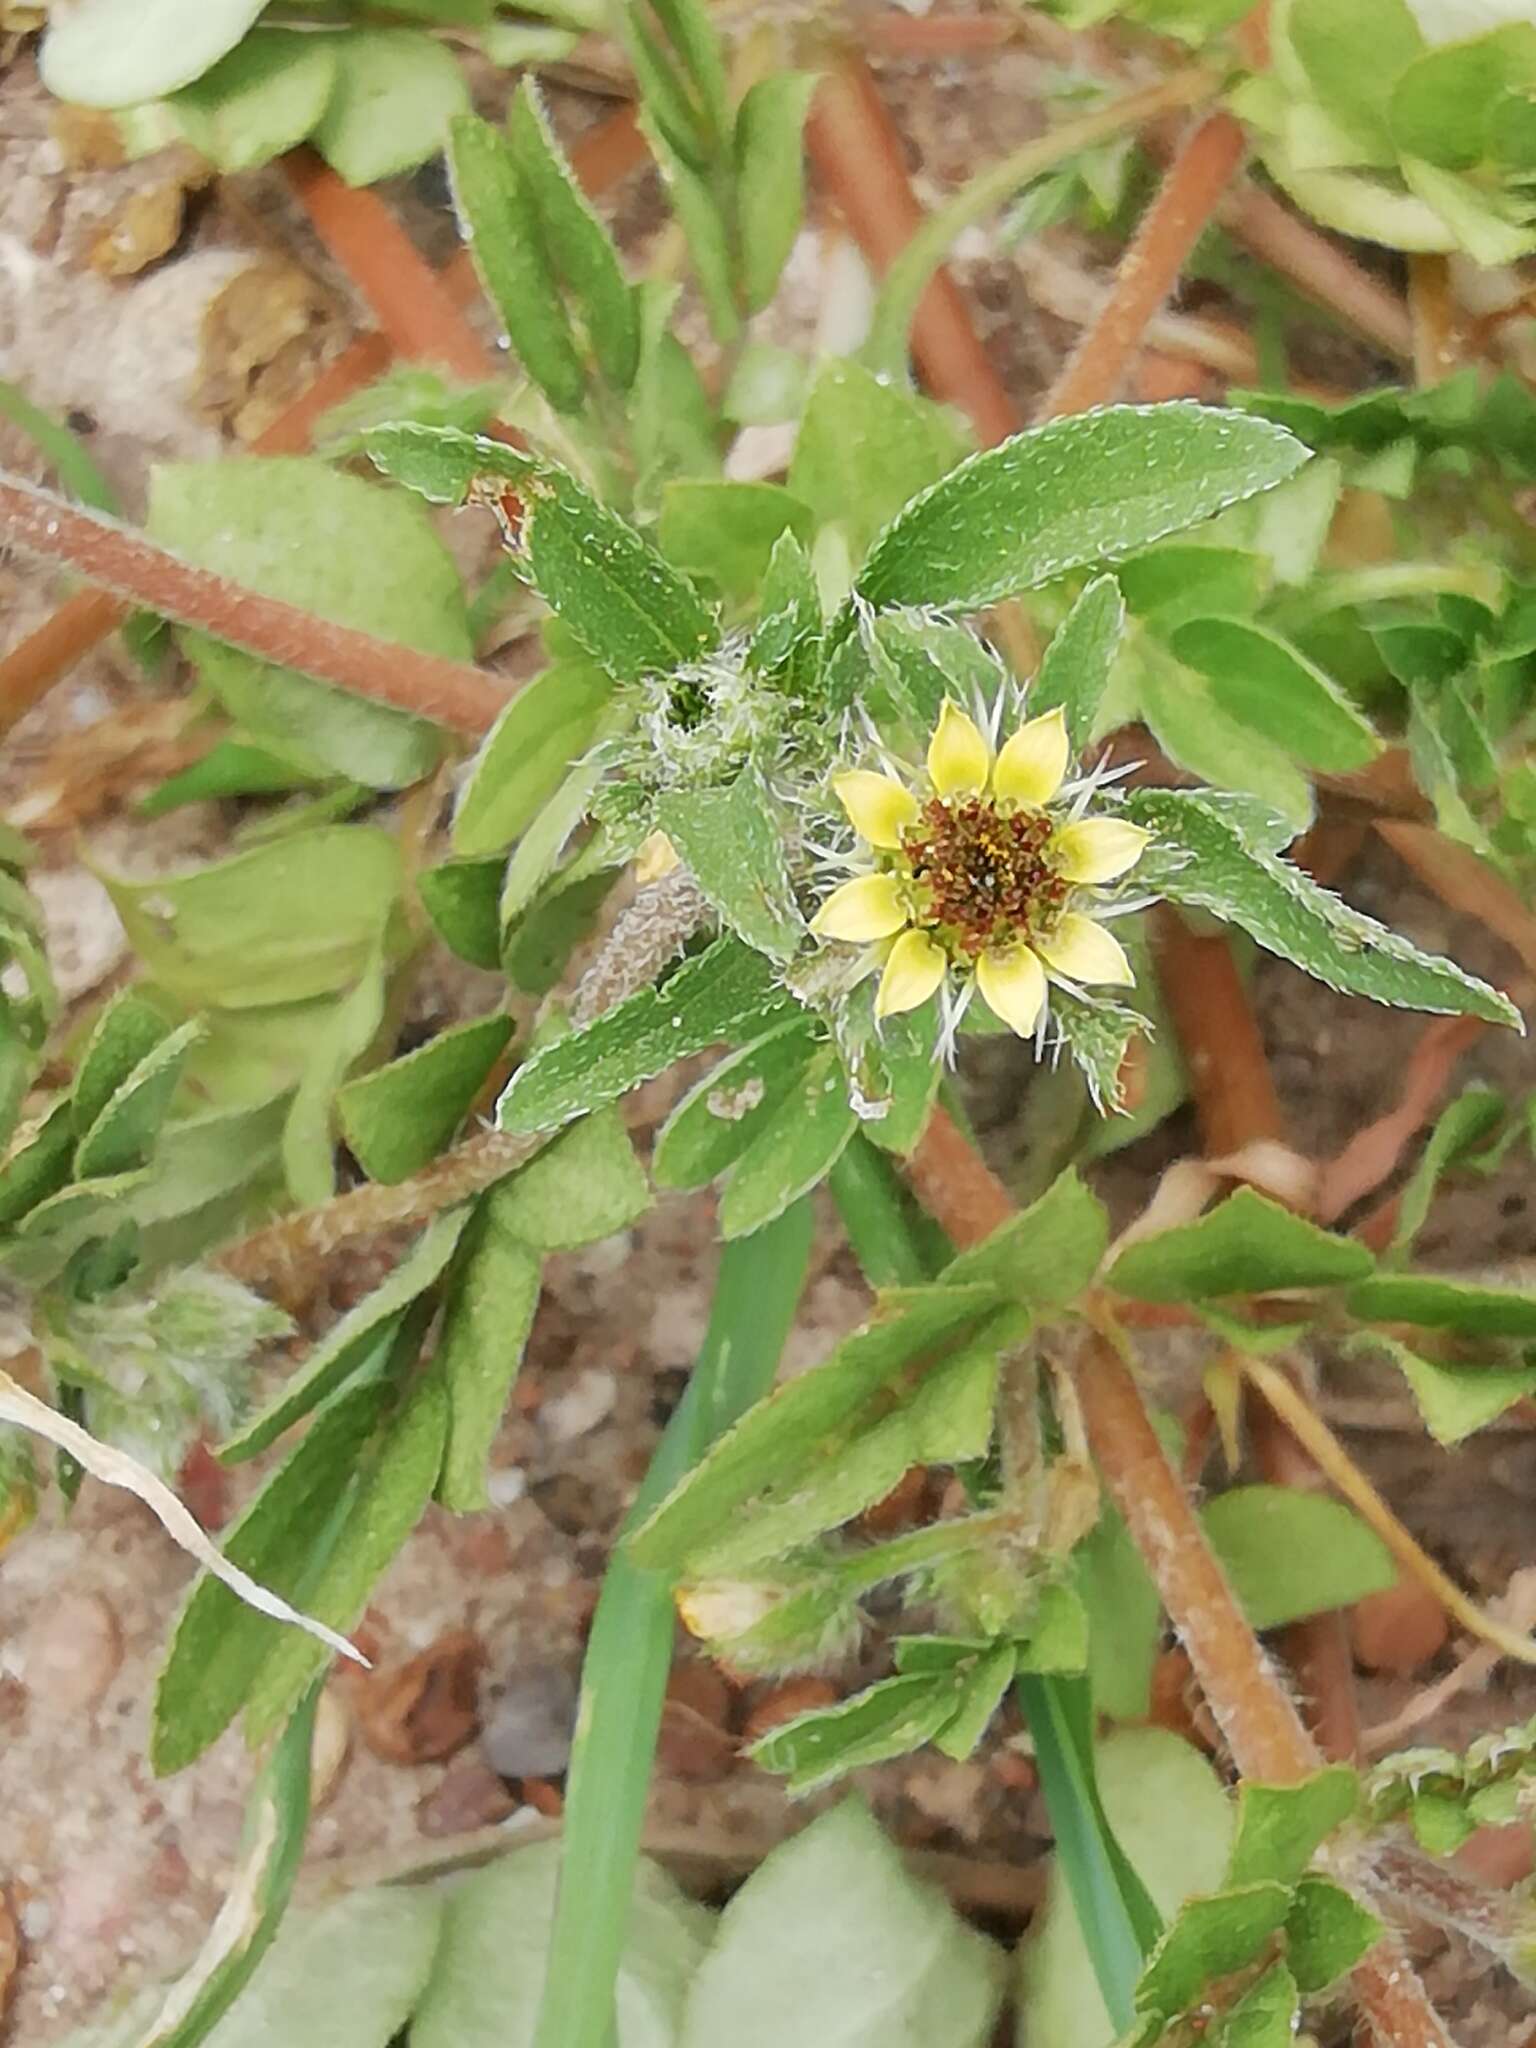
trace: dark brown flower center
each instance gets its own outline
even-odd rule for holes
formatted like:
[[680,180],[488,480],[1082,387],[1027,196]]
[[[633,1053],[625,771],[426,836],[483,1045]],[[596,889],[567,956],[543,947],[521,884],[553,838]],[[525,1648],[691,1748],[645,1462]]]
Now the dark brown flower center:
[[969,796],[948,800],[932,797],[903,837],[902,856],[923,906],[923,923],[940,928],[956,949],[972,959],[991,947],[1049,934],[1059,921],[1072,885],[1056,872],[1047,852],[1055,824],[1041,811],[1000,812],[990,798]]

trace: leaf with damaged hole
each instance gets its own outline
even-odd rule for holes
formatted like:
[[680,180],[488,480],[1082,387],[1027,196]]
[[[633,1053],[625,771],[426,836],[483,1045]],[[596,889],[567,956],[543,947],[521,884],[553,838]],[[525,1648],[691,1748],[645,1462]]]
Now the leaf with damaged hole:
[[858,1127],[858,1119],[848,1101],[846,1083],[835,1052],[829,1045],[818,1050],[735,1161],[720,1202],[719,1221],[723,1238],[746,1236],[781,1214],[794,1200],[825,1179]]
[[553,1128],[586,1110],[606,1105],[675,1062],[721,1041],[740,1043],[756,1038],[768,1027],[799,1008],[775,981],[770,963],[729,935],[684,962],[658,988],[641,991],[586,1026],[534,1052],[513,1077],[498,1106],[498,1126],[505,1131],[526,1132]]
[[807,1021],[794,1018],[718,1063],[679,1101],[658,1133],[652,1158],[652,1173],[658,1185],[673,1188],[701,1187],[725,1171],[763,1130],[811,1059],[815,1046]]

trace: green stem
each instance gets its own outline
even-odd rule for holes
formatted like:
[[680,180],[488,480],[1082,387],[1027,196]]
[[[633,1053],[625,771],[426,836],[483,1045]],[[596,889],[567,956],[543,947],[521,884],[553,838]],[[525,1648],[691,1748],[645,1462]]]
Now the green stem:
[[[1016,1691],[1034,1741],[1043,1794],[1057,1844],[1059,1862],[1104,2002],[1118,2031],[1126,2031],[1133,2018],[1131,1995],[1143,1961],[1161,1931],[1156,1910],[1113,1834],[1099,1796],[1094,1766],[1091,1692],[1087,1679],[1027,1674],[1016,1681]],[[893,1199],[895,1177],[884,1157],[858,1138],[843,1155],[850,1169],[832,1176],[831,1188],[850,1241],[871,1282],[882,1285],[932,1278],[950,1253],[946,1239],[937,1254],[918,1237],[908,1216]],[[913,1539],[901,1538],[866,1555],[881,1558],[879,1577],[892,1576],[890,1552]],[[966,1518],[948,1525],[973,1536],[978,1518]],[[913,1532],[915,1537],[932,1536],[931,1529]],[[911,1568],[904,1555],[895,1569]]]
[[[561,1882],[533,2048],[608,2048],[613,2032],[614,1992],[627,1929],[634,1872],[673,1645],[673,1580],[629,1563],[620,1538],[604,1579],[586,1652],[567,1792]],[[667,1427],[624,1526],[636,1526],[697,1461],[714,1437],[770,1389],[803,1283],[812,1229],[810,1205],[803,1200],[766,1228],[723,1248],[708,1331],[686,1394]]]
[[960,234],[988,218],[1028,185],[1084,151],[1142,126],[1162,115],[1210,98],[1220,87],[1219,75],[1203,67],[1190,67],[1074,119],[1024,145],[977,175],[925,220],[889,269],[879,292],[862,358],[877,375],[900,376],[905,369],[908,340],[914,314],[928,284]]

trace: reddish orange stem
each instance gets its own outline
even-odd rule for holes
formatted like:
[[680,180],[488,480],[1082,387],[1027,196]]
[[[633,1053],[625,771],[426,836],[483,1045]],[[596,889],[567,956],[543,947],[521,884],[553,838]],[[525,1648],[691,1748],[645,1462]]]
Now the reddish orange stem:
[[371,189],[350,187],[311,150],[299,149],[283,160],[288,180],[325,247],[357,286],[390,344],[405,357],[435,363],[465,379],[483,380],[499,373],[496,360],[378,194]]
[[251,591],[163,551],[121,525],[84,513],[52,494],[14,480],[0,479],[0,525],[18,548],[69,567],[96,584],[184,624],[199,627],[254,654],[436,722],[471,737],[479,737],[495,719],[505,699],[489,678],[472,666],[385,641]]
[[1247,184],[1236,187],[1219,209],[1221,222],[1236,240],[1324,308],[1331,311],[1397,361],[1410,362],[1413,356],[1412,324],[1403,302],[1315,229],[1303,222],[1267,193]]
[[1206,1153],[1219,1158],[1259,1139],[1284,1139],[1284,1116],[1268,1065],[1257,1019],[1238,971],[1229,940],[1222,934],[1195,934],[1175,909],[1161,906],[1152,926],[1161,987],[1186,1062]]
[[1041,420],[1054,419],[1110,402],[1118,396],[1150,323],[1175,288],[1189,257],[1246,155],[1245,131],[1232,116],[1220,110],[1203,118],[1181,144],[1153,201],[1119,263],[1111,295],[1064,368],[1040,409]]
[[1005,16],[990,14],[960,14],[923,18],[896,11],[871,17],[860,28],[867,47],[875,54],[900,59],[925,59],[931,61],[991,54],[1018,38],[1018,24]]
[[[881,275],[893,263],[923,220],[923,211],[910,183],[899,134],[866,66],[860,58],[850,55],[837,62],[824,78],[813,105],[806,136],[810,155],[865,255]],[[942,267],[927,287],[912,323],[912,351],[925,382],[936,397],[967,412],[983,444],[994,444],[1018,430],[1022,420],[983,347],[952,274]]]

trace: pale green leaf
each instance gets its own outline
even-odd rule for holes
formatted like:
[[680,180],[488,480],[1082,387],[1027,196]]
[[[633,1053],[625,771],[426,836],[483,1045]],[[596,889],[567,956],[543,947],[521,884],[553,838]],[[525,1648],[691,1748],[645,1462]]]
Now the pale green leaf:
[[254,168],[304,141],[321,118],[334,88],[337,64],[334,46],[324,39],[284,29],[257,28],[215,66],[174,96],[169,106],[195,148],[227,175]]
[[204,1028],[195,1018],[168,1034],[135,1065],[81,1138],[75,1152],[74,1173],[81,1180],[127,1173],[148,1164],[158,1135],[179,1086],[189,1052]]
[[317,1908],[290,1914],[256,1977],[206,2041],[206,2048],[272,2048],[279,2042],[300,2048],[324,2042],[326,2048],[386,2048],[407,2022],[428,1980],[442,1925],[441,1892],[426,1886],[381,1886],[352,1892]]
[[[195,563],[304,610],[429,653],[467,661],[472,654],[458,572],[420,504],[309,459],[246,457],[160,466],[152,474],[146,526],[154,538]],[[280,755],[380,788],[402,787],[431,771],[441,756],[441,738],[427,722],[222,645],[199,633],[183,639],[209,684],[239,724]]]
[[1198,1220],[1137,1240],[1121,1254],[1107,1275],[1107,1284],[1121,1292],[1143,1300],[1182,1301],[1286,1289],[1334,1286],[1359,1280],[1373,1271],[1373,1255],[1357,1241],[1329,1233],[1246,1186],[1240,1188]]
[[[754,1764],[786,1779],[786,1791],[794,1798],[818,1791],[852,1771],[910,1753],[933,1740],[954,1717],[965,1696],[968,1673],[953,1667],[942,1671],[926,1671],[882,1680],[831,1707],[804,1713],[776,1727],[749,1748]],[[998,1696],[1012,1677],[1012,1658],[1005,1650],[1007,1666]]]
[[715,1941],[692,1983],[679,2048],[782,2048],[787,2041],[869,2048],[985,2048],[1002,1998],[1002,1956],[989,1941],[959,1920],[943,1894],[914,1878],[861,1802],[850,1800],[822,1816],[769,1855],[727,1906]]
[[1142,640],[1135,670],[1136,704],[1141,717],[1168,758],[1178,768],[1225,791],[1244,792],[1287,820],[1289,839],[1311,824],[1315,806],[1310,783],[1284,749],[1221,709],[1210,682],[1173,659],[1159,644]]
[[1307,460],[1307,451],[1286,432],[1249,417],[1178,402],[1149,408],[1113,407],[1062,420],[1019,435],[973,456],[907,507],[877,539],[856,584],[857,594],[871,605],[927,604],[971,610],[1139,547],[1281,481]]
[[663,486],[658,538],[663,553],[681,571],[716,585],[730,597],[746,599],[759,589],[776,546],[785,533],[808,544],[814,524],[812,512],[787,489],[774,483],[678,478]]
[[[562,1845],[551,1841],[521,1848],[465,1878],[448,1896],[441,1947],[411,2028],[412,2048],[532,2048],[561,1870]],[[615,2048],[676,2048],[684,1998],[715,1929],[711,1914],[687,1898],[657,1865],[642,1857],[636,1866],[624,1945],[614,1989]]]
[[[1390,100],[1389,118],[1393,141],[1399,150],[1451,171],[1472,169],[1485,157],[1487,123],[1496,103],[1509,91],[1536,84],[1536,30],[1529,21],[1511,21],[1505,27],[1440,46],[1415,59],[1397,79]],[[1481,25],[1470,17],[1465,24],[1470,31]]]
[[467,1231],[462,1261],[454,1276],[435,1355],[435,1369],[442,1374],[448,1399],[447,1435],[437,1495],[444,1506],[457,1512],[473,1512],[490,1506],[486,1472],[489,1453],[520,1366],[541,1291],[542,1257],[499,1223],[497,1190],[482,1201]]
[[255,1008],[334,993],[354,984],[377,945],[395,905],[401,882],[400,852],[393,835],[371,826],[337,826],[289,835],[188,874],[143,882],[103,877],[135,952],[154,980],[190,1007]]
[[1266,1629],[1351,1604],[1396,1582],[1396,1567],[1382,1540],[1343,1504],[1324,1495],[1265,1485],[1234,1487],[1209,1502],[1202,1511],[1202,1521],[1252,1627]]
[[429,34],[408,29],[353,26],[336,39],[338,65],[335,89],[312,139],[324,157],[349,185],[361,186],[413,169],[446,146],[451,120],[469,108],[469,89],[452,48]]
[[733,145],[743,295],[748,313],[760,312],[770,301],[803,219],[804,200],[802,131],[818,81],[814,73],[780,70],[750,86],[737,111]]
[[682,964],[658,988],[642,991],[581,1029],[533,1053],[513,1077],[498,1106],[498,1126],[507,1132],[550,1129],[589,1109],[606,1104],[677,1061],[721,1041],[749,1042],[798,1007],[774,982],[769,963],[729,936]]
[[421,1169],[450,1142],[512,1035],[512,1019],[496,1013],[449,1029],[408,1054],[346,1084],[338,1094],[336,1106],[346,1143],[371,1179],[391,1184]]
[[126,11],[118,0],[79,0],[52,14],[38,59],[43,82],[56,97],[88,106],[125,107],[163,96],[199,77],[239,42],[261,12],[265,0],[149,0]]
[[131,987],[112,997],[99,1015],[77,1063],[71,1099],[76,1132],[83,1137],[138,1064],[162,1043],[173,1027],[168,1019]]
[[1248,932],[1257,942],[1337,990],[1400,1006],[1474,1016],[1519,1027],[1519,1014],[1503,995],[1445,959],[1422,953],[1408,941],[1350,906],[1289,864],[1244,844],[1241,834],[1220,811],[1197,796],[1170,790],[1143,790],[1127,799],[1126,816],[1152,830],[1159,843],[1137,877],[1177,902],[1208,910]]
[[696,167],[648,107],[639,122],[662,177],[666,192],[685,238],[701,296],[716,340],[727,347],[741,334],[741,320],[729,230],[719,200],[709,178]]
[[1536,1390],[1536,1362],[1519,1364],[1480,1362],[1450,1365],[1430,1360],[1381,1331],[1360,1338],[1360,1348],[1383,1352],[1406,1378],[1429,1434],[1441,1445],[1454,1446],[1498,1418],[1512,1406]]
[[[830,358],[821,366],[806,403],[787,480],[790,491],[811,508],[820,524],[838,524],[855,559],[861,556],[874,535],[912,498],[945,475],[965,452],[963,435],[946,413],[896,384],[884,381],[848,359]],[[920,605],[943,600],[923,586],[880,601]]]
[[974,1247],[960,1254],[942,1271],[938,1282],[945,1287],[990,1283],[1005,1297],[1044,1314],[1072,1303],[1097,1271],[1108,1237],[1108,1218],[1103,1206],[1074,1170],[1067,1170],[1038,1199]]
[[463,1208],[435,1217],[389,1276],[354,1306],[317,1343],[271,1401],[217,1450],[224,1463],[240,1463],[268,1447],[295,1422],[308,1414],[372,1358],[391,1333],[395,1319],[439,1278],[454,1250],[469,1213]]
[[1291,0],[1284,13],[1284,40],[1323,111],[1351,138],[1357,148],[1356,162],[1390,166],[1397,155],[1390,128],[1389,107],[1395,82],[1424,48],[1424,39],[1407,0],[1354,0],[1342,9],[1326,0]]
[[348,1072],[374,1042],[384,1017],[385,979],[382,957],[372,956],[355,986],[332,1007],[304,1042],[300,1069],[282,1134],[281,1151],[284,1178],[290,1198],[301,1206],[312,1207],[327,1201],[336,1193],[337,1169],[333,1128],[337,1093]]

